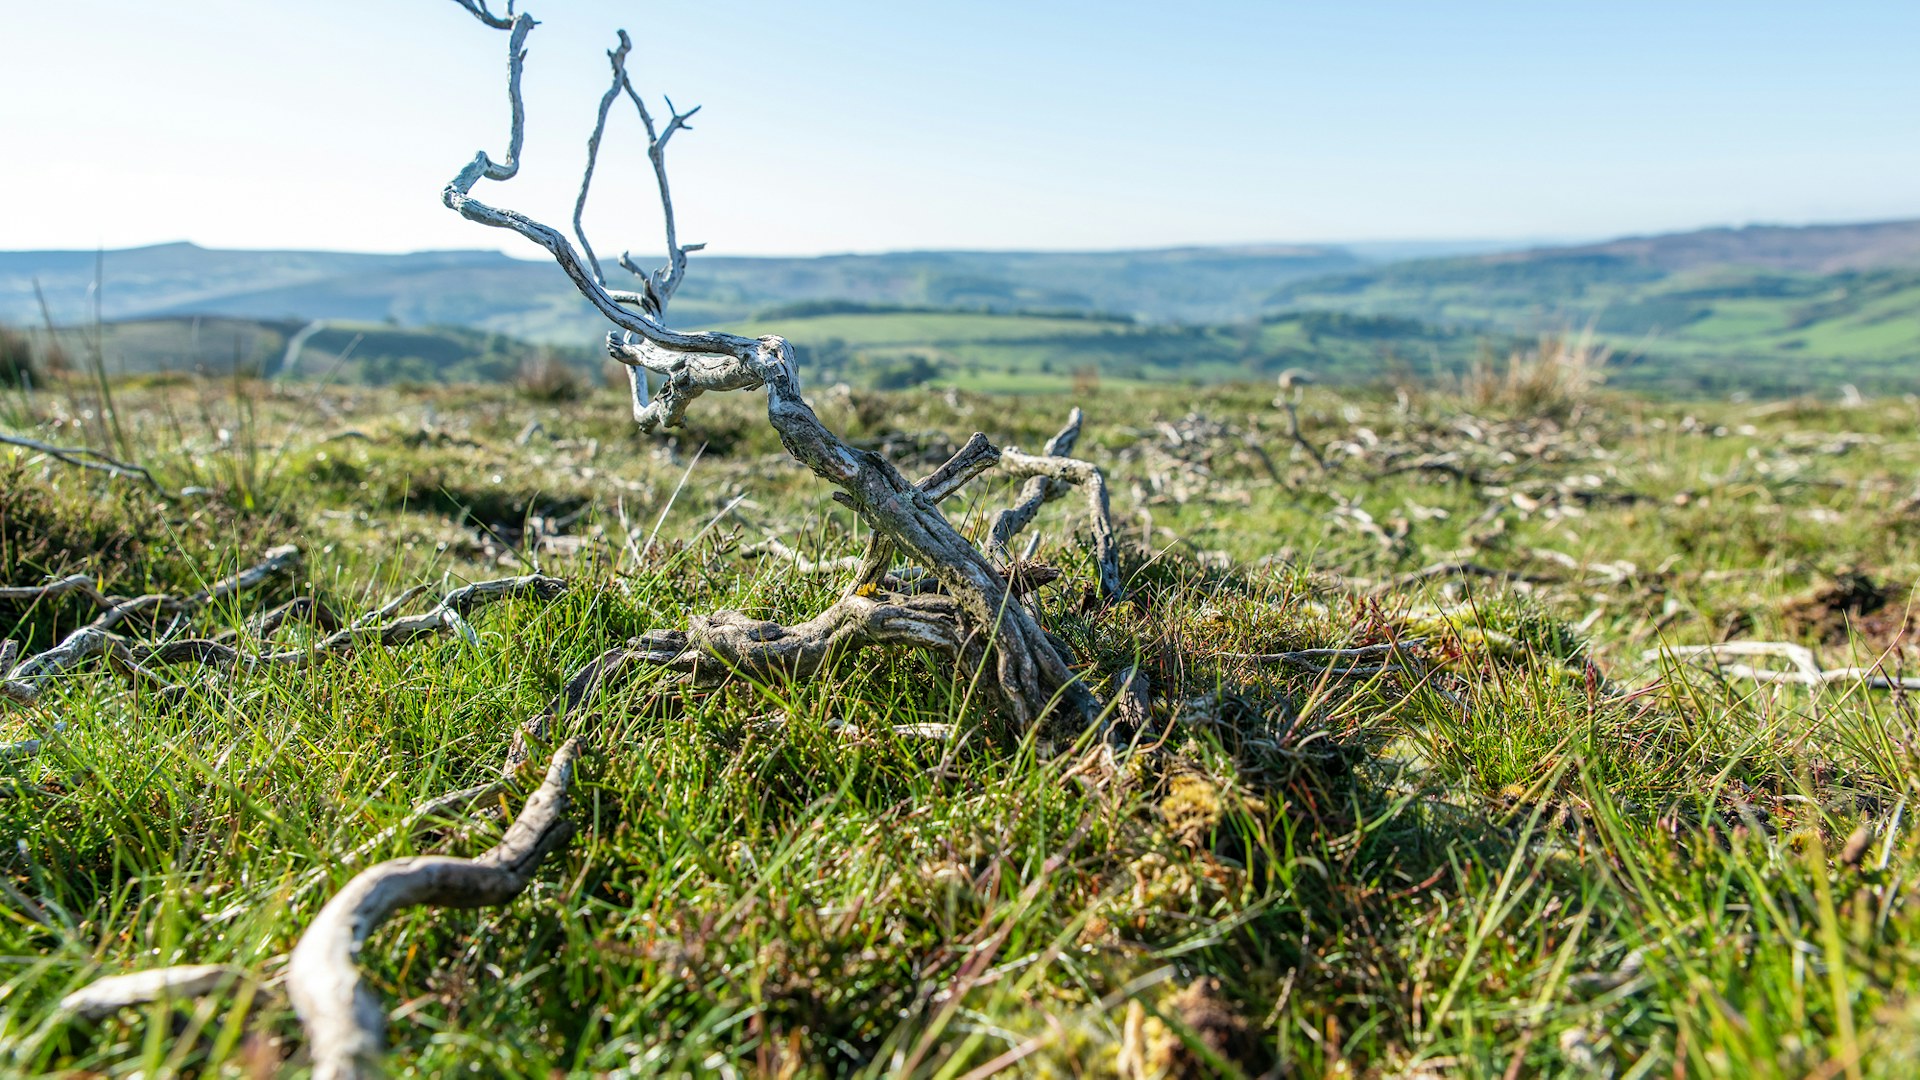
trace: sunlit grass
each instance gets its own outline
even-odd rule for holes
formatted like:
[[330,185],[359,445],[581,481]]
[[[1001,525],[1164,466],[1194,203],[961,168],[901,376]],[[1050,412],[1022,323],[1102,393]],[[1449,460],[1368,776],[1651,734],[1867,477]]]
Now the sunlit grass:
[[[1087,564],[1066,502],[1040,520],[1041,556],[1070,572],[1039,604],[1101,692],[1133,665],[1155,682],[1155,725],[1120,762],[1004,731],[944,665],[923,656],[862,654],[818,680],[686,693],[645,678],[574,713],[594,745],[573,792],[578,833],[516,901],[496,909],[406,912],[374,935],[363,963],[389,1010],[392,1072],[962,1076],[992,1063],[1033,1075],[1907,1075],[1920,1049],[1912,816],[1919,721],[1905,697],[1874,691],[1759,686],[1642,651],[1739,635],[1800,640],[1839,664],[1909,663],[1905,642],[1862,620],[1819,639],[1782,604],[1851,566],[1904,593],[1919,576],[1910,405],[1659,405],[1593,391],[1577,422],[1484,483],[1342,461],[1371,434],[1445,430],[1465,454],[1515,438],[1500,400],[1475,407],[1477,443],[1458,399],[1307,390],[1302,430],[1336,465],[1327,475],[1292,447],[1267,387],[1190,393],[1110,387],[1086,394],[1086,452],[1111,474],[1131,601],[1103,611],[1081,603]],[[0,761],[0,1072],[264,1074],[303,1068],[302,1036],[279,983],[284,955],[327,896],[366,863],[344,859],[429,797],[493,777],[516,728],[598,651],[717,606],[787,620],[817,612],[841,584],[736,553],[766,531],[816,554],[856,551],[861,528],[780,453],[751,396],[702,399],[690,429],[664,444],[631,433],[614,394],[540,405],[505,390],[376,391],[171,383],[115,387],[129,442],[172,485],[213,489],[163,506],[135,488],[0,451],[0,584],[84,568],[114,592],[190,591],[290,539],[307,552],[304,574],[200,615],[196,632],[239,631],[264,606],[309,590],[349,616],[406,587],[542,570],[572,583],[560,601],[488,607],[463,636],[206,683],[172,707],[98,665],[61,680],[41,711],[0,712],[0,741],[43,736],[40,753]],[[1033,447],[1059,424],[1064,398],[920,394],[819,398],[827,422],[877,446],[898,433],[985,431]],[[248,978],[219,995],[84,1023],[58,1013],[59,998],[100,975],[188,961],[233,963]],[[1224,656],[1422,637],[1430,668],[1353,676]],[[399,832],[366,857],[483,850],[500,826],[482,815],[411,839]],[[0,611],[6,635],[39,650],[92,613],[79,603]],[[1184,466],[1138,449],[1192,412],[1232,426]],[[1463,552],[1541,584],[1474,578],[1379,584]],[[79,394],[11,400],[12,421],[62,436]],[[1011,493],[984,482],[948,510],[974,527]],[[894,736],[893,724],[954,723],[952,743]],[[1205,469],[1195,495],[1161,473]]]

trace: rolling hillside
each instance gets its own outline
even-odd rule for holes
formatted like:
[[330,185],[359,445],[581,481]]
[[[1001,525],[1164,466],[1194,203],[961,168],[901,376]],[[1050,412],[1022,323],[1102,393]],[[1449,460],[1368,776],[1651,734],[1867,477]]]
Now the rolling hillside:
[[1129,383],[1268,381],[1285,368],[1307,368],[1326,381],[1360,382],[1396,369],[1430,372],[1461,370],[1482,345],[1481,337],[1403,320],[1316,313],[1280,315],[1264,321],[1212,326],[1144,324],[1109,318],[1081,318],[944,311],[868,311],[772,314],[763,321],[747,321],[727,328],[745,334],[780,333],[796,343],[808,378],[892,389],[928,381],[970,389],[1048,390],[1101,381]]
[[[1392,370],[1432,375],[1460,371],[1481,353],[1504,354],[1518,338],[1590,328],[1616,352],[1615,383],[1665,392],[1779,394],[1857,386],[1864,391],[1907,391],[1920,367],[1920,221],[1794,228],[1763,226],[1622,239],[1599,244],[1377,262],[1381,249],[1282,247],[1091,253],[908,253],[799,259],[701,258],[673,310],[675,324],[788,335],[819,376],[879,387],[935,382],[978,388],[1045,389],[1092,377],[1123,382],[1258,380],[1293,366],[1336,381],[1369,380]],[[311,324],[302,373],[377,381],[499,378],[545,342],[589,368],[603,325],[550,264],[483,252],[428,252],[409,255],[210,251],[180,244],[105,254],[100,310],[109,321],[108,367],[276,370],[292,336]],[[71,324],[90,319],[94,253],[0,253],[0,321],[39,324],[41,294],[54,320]]]
[[[96,347],[108,374],[123,375],[176,371],[219,376],[234,374],[366,384],[506,381],[536,357],[553,358],[591,375],[604,359],[589,347],[536,345],[510,336],[455,326],[409,327],[339,320],[307,322],[220,317],[174,316],[103,323],[97,342],[91,327],[60,330],[58,341],[67,362],[87,369],[93,362]],[[44,332],[34,330],[29,337],[44,342]]]
[[[676,300],[676,316],[696,325],[739,320],[771,307],[809,300],[1008,311],[1034,309],[1125,314],[1152,321],[1225,322],[1249,316],[1277,284],[1296,278],[1365,268],[1372,260],[1338,247],[1271,246],[1092,253],[918,252],[797,258],[696,257],[695,270]],[[313,319],[459,325],[537,340],[574,341],[599,333],[599,322],[548,260],[516,259],[492,251],[426,252],[406,255],[210,250],[183,243],[102,253],[101,313],[108,319],[211,315],[306,322]],[[0,252],[0,322],[35,323],[42,321],[36,282],[56,323],[91,319],[95,252]]]
[[1421,260],[1282,284],[1266,301],[1274,310],[1322,310],[1404,318],[1492,334],[1527,334],[1589,326],[1622,354],[1630,383],[1678,391],[1779,393],[1831,388],[1850,381],[1864,389],[1907,389],[1920,369],[1920,221],[1871,225],[1728,229],[1476,257]]

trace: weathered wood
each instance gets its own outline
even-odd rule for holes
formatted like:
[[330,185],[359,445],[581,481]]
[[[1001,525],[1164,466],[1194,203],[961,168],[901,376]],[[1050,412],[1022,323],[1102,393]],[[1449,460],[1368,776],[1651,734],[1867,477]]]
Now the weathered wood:
[[316,1080],[341,1080],[378,1075],[386,1022],[385,1007],[361,977],[357,962],[366,941],[392,913],[411,906],[473,907],[503,904],[522,892],[541,861],[571,837],[567,791],[581,746],[572,739],[556,751],[545,777],[498,845],[471,859],[434,856],[405,857],[380,863],[356,875],[322,909],[291,952],[286,975],[286,990],[305,1028]]
[[62,999],[59,1006],[62,1010],[89,1020],[101,1019],[121,1009],[164,1000],[189,1000],[215,993],[245,977],[245,970],[222,964],[182,965],[103,977]]
[[[48,679],[95,657],[106,657],[125,672],[156,687],[169,688],[168,682],[147,668],[148,664],[193,663],[220,670],[250,670],[265,666],[310,667],[325,660],[371,646],[397,647],[452,632],[474,633],[464,618],[483,605],[519,598],[552,601],[567,589],[564,580],[536,575],[477,582],[449,592],[434,608],[416,615],[398,617],[377,625],[367,625],[364,618],[308,647],[249,655],[226,642],[200,638],[181,639],[153,645],[131,642],[100,627],[100,620],[74,631],[54,647],[24,660],[0,681],[0,699],[31,705],[39,700]],[[237,587],[234,583],[248,580],[249,570],[188,599],[197,604]],[[410,590],[375,613],[396,611],[401,603],[418,595],[420,590]]]
[[[789,455],[835,486],[874,532],[928,570],[956,603],[955,627],[944,638],[980,637],[989,643],[998,694],[1011,720],[1024,728],[1038,723],[1060,706],[1087,722],[1097,715],[1097,705],[1033,617],[1010,591],[1006,577],[954,529],[931,498],[878,454],[852,448],[822,424],[802,395],[792,345],[775,335],[756,339],[719,332],[687,333],[668,329],[661,320],[661,302],[611,294],[565,235],[525,215],[485,204],[472,195],[481,179],[505,180],[515,174],[524,132],[524,111],[519,90],[524,38],[533,23],[524,13],[512,22],[509,83],[512,123],[507,161],[496,164],[483,150],[444,188],[443,203],[471,221],[517,233],[547,250],[585,298],[619,330],[607,336],[608,355],[629,366],[663,377],[659,388],[642,407],[636,395],[635,419],[644,432],[681,424],[691,402],[708,392],[765,389],[768,419]],[[729,649],[732,624],[711,622],[689,629],[691,642]],[[667,199],[663,164],[655,151],[689,114],[677,114],[665,132],[650,138],[663,200]],[[800,625],[824,632],[846,625],[841,615]],[[676,268],[687,249],[672,246]],[[725,657],[731,663],[746,656],[737,651]],[[813,655],[811,642],[800,651]]]
[[1010,449],[1001,451],[1001,464],[1009,473],[1028,477],[1016,504],[995,514],[989,529],[988,551],[1007,564],[1013,561],[1007,548],[1013,537],[1028,526],[1044,504],[1064,496],[1071,487],[1080,487],[1087,497],[1100,598],[1110,602],[1122,599],[1124,590],[1118,566],[1117,544],[1111,520],[1110,500],[1103,472],[1091,463],[1067,456],[1077,439],[1083,419],[1082,409],[1073,408],[1067,425],[1046,444],[1044,455],[1031,455]]

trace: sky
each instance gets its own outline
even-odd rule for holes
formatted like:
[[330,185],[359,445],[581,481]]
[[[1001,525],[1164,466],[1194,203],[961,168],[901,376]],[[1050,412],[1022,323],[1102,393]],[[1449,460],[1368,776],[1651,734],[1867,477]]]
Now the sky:
[[[1588,239],[1729,224],[1920,218],[1920,4],[1913,0],[1401,2],[972,0],[962,3],[759,0],[526,0],[536,19],[526,71],[527,141],[521,176],[475,195],[562,227],[569,217],[616,27],[634,35],[633,81],[648,98],[704,107],[668,151],[682,236],[717,254],[803,254],[940,248],[1057,250],[1343,241]],[[523,239],[465,221],[439,204],[440,188],[479,149],[504,150],[506,33],[486,28],[449,0],[202,0],[166,5],[126,0],[38,0],[8,6],[6,63],[0,65],[0,250],[118,248],[186,239],[210,247],[394,251],[478,247],[539,256]],[[637,118],[617,107],[587,216],[600,251],[658,250],[658,211]]]

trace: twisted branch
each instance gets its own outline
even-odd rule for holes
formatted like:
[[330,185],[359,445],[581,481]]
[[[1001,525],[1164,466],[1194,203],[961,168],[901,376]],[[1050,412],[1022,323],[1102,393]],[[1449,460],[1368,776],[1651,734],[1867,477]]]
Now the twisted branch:
[[497,845],[473,859],[433,856],[404,857],[382,862],[358,874],[324,906],[291,952],[286,977],[286,990],[305,1028],[316,1080],[339,1080],[378,1075],[386,1022],[385,1010],[376,993],[364,984],[356,962],[367,939],[392,913],[411,906],[476,907],[504,904],[522,892],[545,855],[565,844],[574,829],[566,817],[567,790],[580,749],[579,740],[569,740],[554,755],[545,778]]
[[[1099,711],[1053,643],[1011,592],[1006,578],[950,525],[933,500],[878,454],[849,447],[822,424],[801,394],[792,346],[777,336],[754,339],[717,332],[686,333],[669,330],[659,320],[660,290],[677,283],[685,248],[674,245],[673,265],[656,281],[648,278],[657,302],[630,308],[631,298],[611,296],[565,235],[522,214],[481,203],[471,192],[482,178],[505,179],[483,151],[444,188],[443,202],[470,221],[519,233],[547,250],[590,303],[623,333],[608,334],[608,353],[621,362],[665,377],[656,395],[642,407],[636,398],[635,420],[644,432],[681,423],[691,402],[706,392],[765,388],[769,420],[790,455],[836,487],[875,533],[928,569],[955,604],[956,628],[949,640],[979,637],[991,643],[998,693],[1012,719],[1023,728],[1039,722],[1061,701],[1087,721]],[[510,52],[509,92],[513,103],[512,143],[516,155],[524,125],[518,82],[522,54],[517,43]],[[677,114],[651,141],[650,153],[665,197],[663,144],[692,114]],[[689,629],[690,641],[727,648],[727,623],[709,622],[709,632]],[[516,42],[521,41],[532,22],[522,15],[512,24]],[[655,131],[643,107],[643,120]]]
[[1001,462],[1009,471],[1028,478],[1015,505],[997,512],[991,523],[988,551],[1005,563],[1012,563],[1007,547],[1013,537],[1028,526],[1044,504],[1064,496],[1072,485],[1084,489],[1092,519],[1093,544],[1101,599],[1112,602],[1122,598],[1123,588],[1118,566],[1117,546],[1112,527],[1109,495],[1103,473],[1091,463],[1067,456],[1078,436],[1083,419],[1082,409],[1073,408],[1067,425],[1047,443],[1043,455],[1035,456],[1011,449],[1003,451]]

